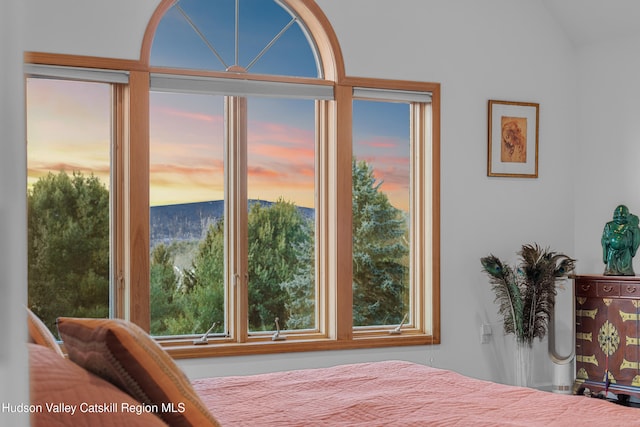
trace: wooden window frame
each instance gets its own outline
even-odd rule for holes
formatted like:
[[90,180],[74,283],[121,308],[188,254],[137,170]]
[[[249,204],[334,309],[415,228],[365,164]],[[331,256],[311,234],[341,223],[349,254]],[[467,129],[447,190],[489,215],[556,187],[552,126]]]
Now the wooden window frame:
[[[247,315],[248,292],[245,278],[226,277],[230,282],[239,281],[230,299],[235,308],[231,321],[234,333],[229,337],[211,339],[208,345],[193,345],[193,338],[170,337],[157,339],[174,358],[185,358],[400,346],[440,344],[440,84],[399,80],[346,77],[337,39],[325,16],[312,0],[286,0],[287,4],[302,17],[315,40],[324,70],[325,80],[302,79],[306,83],[334,86],[334,101],[316,101],[317,199],[317,276],[319,297],[318,330],[311,333],[287,332],[287,341],[272,341],[265,336],[249,337]],[[416,104],[411,107],[412,139],[426,144],[411,144],[423,152],[411,152],[417,159],[412,198],[423,206],[423,214],[413,219],[412,227],[414,252],[412,262],[427,264],[411,278],[415,286],[414,325],[398,335],[389,334],[389,328],[354,329],[352,325],[351,262],[351,216],[352,108],[354,87],[378,88],[391,90],[429,92],[433,98],[430,104]],[[149,202],[149,100],[151,73],[177,71],[149,66],[148,60],[153,33],[164,12],[170,7],[171,0],[163,0],[150,20],[144,39],[140,60],[125,60],[72,55],[28,52],[23,56],[26,63],[129,71],[129,85],[117,87],[114,127],[116,134],[116,190],[121,201],[115,211],[117,240],[115,248],[116,306],[114,316],[130,320],[148,331],[150,327],[149,293],[150,289]],[[276,76],[253,76],[244,74],[242,78],[300,83],[299,79]],[[229,97],[226,108],[246,108],[234,98]],[[234,233],[243,233],[238,224],[229,224]],[[203,75],[218,75],[222,73],[196,72]],[[231,262],[241,262],[241,258],[233,256]],[[239,193],[236,200],[247,200]],[[241,267],[229,271],[247,271]],[[233,209],[244,209],[235,203]]]

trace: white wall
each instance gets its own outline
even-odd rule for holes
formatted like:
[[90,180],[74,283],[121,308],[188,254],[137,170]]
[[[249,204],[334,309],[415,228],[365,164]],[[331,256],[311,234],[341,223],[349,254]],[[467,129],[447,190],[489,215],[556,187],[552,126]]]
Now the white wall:
[[[0,158],[0,255],[0,330],[0,403],[16,405],[28,402],[28,391],[26,351],[26,313],[24,309],[26,302],[26,202],[24,198],[26,181],[26,163],[24,139],[24,110],[22,64],[22,5],[18,2],[0,2],[0,147],[2,151]],[[17,426],[28,425],[28,417],[0,410],[0,425],[8,425]]]
[[[373,350],[301,353],[287,355],[220,358],[179,362],[191,377],[246,373],[390,358],[411,360],[451,369],[477,377],[502,381],[510,380],[510,358],[504,354],[512,343],[501,335],[500,325],[494,324],[494,343],[480,345],[479,324],[497,322],[496,307],[486,278],[481,272],[479,258],[490,253],[512,261],[521,244],[535,242],[572,255],[574,251],[574,184],[578,113],[575,51],[540,3],[503,0],[405,0],[401,2],[386,0],[317,0],[336,30],[345,59],[347,75],[440,82],[442,86],[441,271],[442,345]],[[25,40],[26,50],[138,59],[143,29],[157,1],[113,0],[109,2],[61,0],[26,0],[27,34]],[[490,178],[486,176],[487,123],[487,101],[493,99],[540,103],[539,179]],[[551,374],[543,345],[538,344],[537,374],[539,384],[551,383]],[[563,302],[564,315],[570,309]]]
[[29,29],[25,36],[25,50],[30,51],[46,52],[139,60],[142,40],[148,21],[160,0],[133,1],[129,0],[111,0],[107,1],[93,0],[80,1],[74,0],[23,0]]
[[[348,74],[379,77],[437,81],[442,83],[442,174],[441,178],[442,212],[442,343],[435,358],[434,364],[480,377],[506,381],[500,346],[480,345],[478,335],[479,323],[496,321],[496,308],[485,277],[480,272],[479,258],[491,252],[503,258],[513,257],[522,243],[534,242],[573,254],[572,160],[575,137],[575,71],[573,50],[544,10],[535,2],[485,1],[351,1],[345,2],[318,1],[334,26],[341,44]],[[487,99],[540,102],[540,166],[538,179],[486,178]],[[493,328],[500,335],[500,325]],[[358,31],[352,30],[355,21]]]
[[[602,273],[604,269],[600,240],[604,224],[612,219],[613,210],[619,204],[626,204],[632,213],[640,214],[640,59],[638,52],[639,37],[612,40],[583,47],[578,51],[577,60],[580,71],[578,104],[579,118],[578,139],[575,153],[576,175],[575,198],[576,202],[575,241],[576,256],[580,259],[580,273]],[[640,274],[640,256],[635,256],[634,267],[636,274]]]

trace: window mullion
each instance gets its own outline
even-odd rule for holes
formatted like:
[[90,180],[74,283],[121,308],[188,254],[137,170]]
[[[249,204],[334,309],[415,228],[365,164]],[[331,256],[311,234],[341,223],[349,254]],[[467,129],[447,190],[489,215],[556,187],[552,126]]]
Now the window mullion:
[[336,215],[331,215],[330,240],[329,245],[333,252],[333,257],[331,265],[335,268],[332,273],[335,280],[335,300],[330,303],[334,311],[331,316],[335,319],[335,339],[350,341],[353,337],[352,250],[352,111],[352,87],[338,85],[335,89],[334,113],[335,127],[335,138],[330,145],[330,161],[333,166],[330,170],[331,187],[333,195],[330,208]]
[[330,204],[330,168],[329,149],[331,141],[335,139],[331,131],[330,101],[318,100],[316,104],[316,121],[315,125],[316,137],[315,149],[316,169],[315,185],[316,191],[315,203],[316,209],[315,233],[316,273],[315,279],[317,296],[316,323],[318,329],[322,334],[334,336],[331,332],[331,324],[329,295],[333,294],[329,267],[332,251],[329,245],[328,233],[331,217],[329,208]]
[[111,150],[111,183],[110,210],[113,214],[110,235],[112,250],[110,256],[111,273],[110,300],[110,317],[124,318],[125,290],[124,276],[125,272],[124,251],[125,236],[124,231],[124,173],[123,166],[124,162],[123,149],[126,133],[126,120],[128,116],[126,107],[127,97],[127,90],[125,85],[112,85],[112,138],[113,142]]
[[248,338],[248,233],[247,220],[248,216],[247,187],[247,98],[226,96],[225,101],[225,108],[226,182],[225,225],[226,256],[227,260],[225,273],[227,285],[227,314],[231,333],[234,339],[239,342],[246,342]]
[[124,163],[125,199],[124,217],[126,241],[124,246],[125,272],[124,276],[127,298],[124,310],[126,318],[137,324],[146,331],[150,331],[150,262],[149,231],[150,207],[149,190],[149,74],[141,71],[132,71],[130,75],[127,106],[129,113]]
[[424,251],[419,261],[423,264],[423,276],[424,284],[421,288],[424,297],[420,299],[423,305],[429,308],[428,316],[425,316],[423,326],[424,332],[439,341],[439,320],[440,316],[439,293],[439,251],[440,244],[439,179],[440,174],[439,161],[439,129],[436,125],[439,121],[439,117],[435,120],[434,115],[439,114],[439,106],[432,103],[421,104],[420,110],[422,126],[422,140],[421,138],[423,170],[428,171],[422,178],[422,182],[425,187],[422,193],[423,199],[419,207],[423,210],[422,234],[425,239],[422,246]]
[[411,181],[410,186],[411,191],[410,200],[411,231],[410,236],[410,251],[412,255],[410,259],[410,275],[411,311],[410,322],[416,328],[424,330],[425,324],[425,299],[422,287],[416,284],[424,283],[424,275],[426,258],[424,249],[427,237],[425,233],[425,223],[424,188],[428,183],[425,173],[425,158],[424,154],[425,148],[425,111],[424,104],[413,102],[410,106],[410,124],[411,134],[410,151],[411,170],[410,177]]

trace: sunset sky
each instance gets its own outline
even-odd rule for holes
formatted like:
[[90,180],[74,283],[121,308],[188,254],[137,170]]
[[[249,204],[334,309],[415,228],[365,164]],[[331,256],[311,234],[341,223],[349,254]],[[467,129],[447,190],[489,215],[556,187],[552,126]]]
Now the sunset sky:
[[[223,199],[224,167],[223,99],[219,96],[152,92],[150,98],[150,197],[152,206]],[[86,174],[92,172],[107,184],[110,161],[110,88],[107,84],[27,79],[27,124],[29,185],[48,172],[79,170]],[[313,100],[250,97],[248,101],[248,144],[249,198],[274,201],[281,197],[302,206],[313,207],[315,118]],[[393,205],[408,211],[409,153],[409,105],[358,101],[354,104],[353,127],[354,155],[371,163]],[[151,64],[216,69],[214,65],[218,61],[176,10],[171,10],[160,23],[152,51]],[[252,68],[253,72],[297,75],[315,77],[317,72],[307,41],[297,25],[293,25]],[[246,66],[291,18],[278,7],[256,14],[246,7],[258,4],[256,0],[241,0],[241,28],[251,28],[251,32],[240,32],[240,64]],[[214,29],[206,36],[220,41],[220,52],[228,66],[234,63],[233,40],[233,18],[233,8],[217,14],[209,22],[201,17],[212,15],[197,9],[193,1],[182,0],[180,4],[186,12],[201,20],[196,25]],[[231,4],[227,2],[203,2],[209,5]],[[272,3],[259,0],[261,5]]]
[[27,134],[28,166],[28,185],[32,186],[39,178],[50,172],[65,171],[69,174],[77,170],[87,173],[90,171],[108,184],[110,167],[110,140],[111,136],[110,121],[111,114],[109,85],[104,84],[29,78],[27,82]]

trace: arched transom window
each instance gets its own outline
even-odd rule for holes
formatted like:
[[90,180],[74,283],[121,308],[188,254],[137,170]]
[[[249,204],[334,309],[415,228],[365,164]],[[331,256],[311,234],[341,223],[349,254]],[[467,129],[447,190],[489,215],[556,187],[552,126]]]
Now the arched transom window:
[[280,2],[269,0],[212,0],[208,1],[188,0],[179,0],[165,13],[156,31],[150,61],[153,66],[220,71],[247,72],[261,74],[322,78],[323,74],[313,41],[300,18]]
[[[49,188],[68,183],[101,187],[101,212],[103,235],[96,237],[101,251],[76,274],[92,278],[100,268],[100,298],[84,301],[80,288],[62,295],[47,287],[54,270],[35,270],[43,265],[30,252],[30,306],[53,325],[58,306],[70,307],[66,315],[127,317],[152,333],[175,357],[187,357],[439,343],[439,84],[346,76],[337,38],[321,9],[311,0],[162,0],[149,22],[138,62],[29,53],[27,68],[27,119],[29,144],[29,191],[42,191],[32,201],[45,200]],[[94,86],[102,90],[105,115],[100,116],[109,136],[91,134],[99,127],[82,125],[88,116],[80,108],[56,112],[56,120],[82,131],[81,138],[104,140],[100,165],[93,165],[94,155],[86,150],[67,150],[63,171],[47,159],[67,145],[39,112],[56,105],[71,105],[88,99]],[[42,226],[29,237],[53,236],[43,220],[30,217],[30,224]],[[69,174],[92,175],[100,170],[99,180],[66,179]],[[60,299],[66,295],[74,295],[74,305]],[[67,252],[62,248],[44,256],[56,256]],[[48,172],[61,176],[56,182]]]

